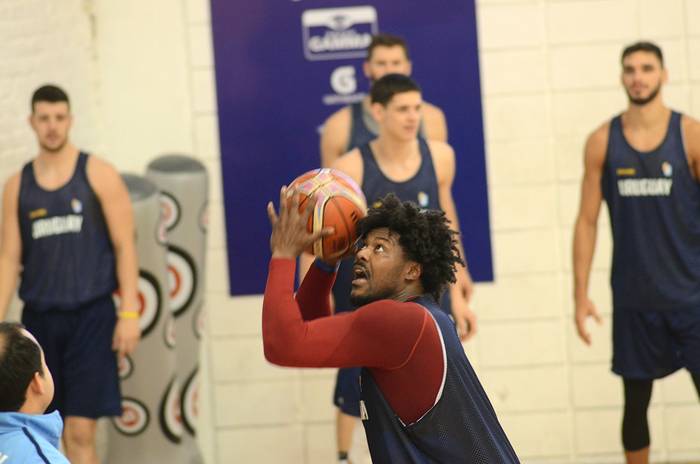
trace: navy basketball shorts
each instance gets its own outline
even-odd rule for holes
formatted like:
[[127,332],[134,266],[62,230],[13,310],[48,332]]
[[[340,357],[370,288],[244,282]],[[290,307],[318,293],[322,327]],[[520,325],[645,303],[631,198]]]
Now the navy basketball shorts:
[[51,412],[57,409],[63,417],[76,416],[95,419],[106,416],[121,416],[122,410],[116,355],[112,350],[112,342],[116,319],[115,307],[111,296],[105,296],[92,301],[72,310],[53,310],[37,312],[25,305],[22,314],[22,322],[35,337],[43,348],[47,365],[53,376],[55,387],[54,397],[46,412]]
[[666,376],[684,367],[693,374],[700,374],[700,308],[695,309],[671,310],[662,311],[617,309],[613,311],[613,354],[612,371],[625,378],[636,379],[654,379]]

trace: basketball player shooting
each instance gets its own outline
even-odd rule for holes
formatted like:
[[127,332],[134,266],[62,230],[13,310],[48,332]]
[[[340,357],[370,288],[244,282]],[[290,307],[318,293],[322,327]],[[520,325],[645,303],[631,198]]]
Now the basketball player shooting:
[[484,391],[465,354],[452,321],[439,307],[437,301],[445,288],[455,280],[455,266],[461,263],[454,231],[450,230],[443,211],[422,209],[410,202],[401,202],[392,194],[386,196],[358,222],[359,238],[355,250],[351,297],[358,310],[331,316],[329,296],[335,277],[336,263],[316,259],[295,296],[294,289],[296,258],[315,241],[335,233],[327,228],[309,234],[306,227],[315,204],[309,201],[300,213],[298,193],[283,187],[281,191],[279,216],[270,201],[267,209],[272,228],[270,243],[272,254],[263,305],[263,340],[266,359],[275,364],[292,367],[363,367],[361,377],[361,410],[370,452],[374,462],[518,463],[518,459]]

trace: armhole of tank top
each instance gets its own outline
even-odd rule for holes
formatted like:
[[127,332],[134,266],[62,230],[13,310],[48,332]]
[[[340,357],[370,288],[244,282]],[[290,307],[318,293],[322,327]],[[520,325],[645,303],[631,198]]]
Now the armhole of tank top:
[[610,154],[613,141],[613,132],[618,128],[620,137],[624,137],[624,134],[622,134],[621,120],[621,116],[619,114],[610,120],[608,131],[608,136],[606,144],[605,154],[603,166],[605,172],[609,162]]
[[434,316],[427,309],[426,311],[437,331],[439,338],[443,364],[442,377],[439,389],[437,393],[434,401],[431,407],[415,421],[408,425],[409,427],[418,423],[437,406],[443,394],[446,381],[447,367],[446,348],[442,332],[438,323]]
[[674,114],[677,114],[678,121],[677,126],[678,126],[679,138],[683,155],[687,162],[688,156],[685,135],[683,128],[683,113],[674,112]]
[[76,173],[82,181],[83,180],[93,194],[96,195],[96,193],[88,175],[87,168],[90,157],[88,153],[81,151],[79,154],[79,158],[78,163],[76,167],[77,172]]
[[353,140],[353,135],[357,129],[358,122],[361,122],[362,115],[361,114],[361,107],[358,113],[358,105],[354,103],[349,105],[351,113],[351,122],[347,143],[345,149],[345,153],[351,151],[354,147],[352,146]]

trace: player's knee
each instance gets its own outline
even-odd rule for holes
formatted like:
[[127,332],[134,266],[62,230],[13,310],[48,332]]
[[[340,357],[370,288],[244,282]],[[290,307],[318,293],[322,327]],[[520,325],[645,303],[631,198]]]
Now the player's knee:
[[90,448],[94,447],[95,437],[95,427],[88,424],[72,423],[67,421],[64,430],[64,439],[68,448]]

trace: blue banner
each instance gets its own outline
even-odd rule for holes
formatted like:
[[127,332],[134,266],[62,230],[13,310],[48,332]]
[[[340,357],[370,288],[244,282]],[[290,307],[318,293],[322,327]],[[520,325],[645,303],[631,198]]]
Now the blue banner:
[[411,50],[413,76],[423,89],[423,98],[443,109],[448,122],[449,142],[456,152],[457,168],[453,190],[471,274],[476,281],[493,280],[475,10],[474,0],[445,0],[430,3],[387,0],[348,1],[330,0],[211,0],[225,213],[226,217],[230,288],[231,295],[259,294],[263,292],[267,274],[270,229],[265,210],[266,201],[278,199],[279,186],[288,183],[299,174],[320,166],[319,129],[324,120],[342,106],[361,99],[368,90],[368,82],[361,71],[365,50],[373,34],[379,31],[399,35],[406,39]]

